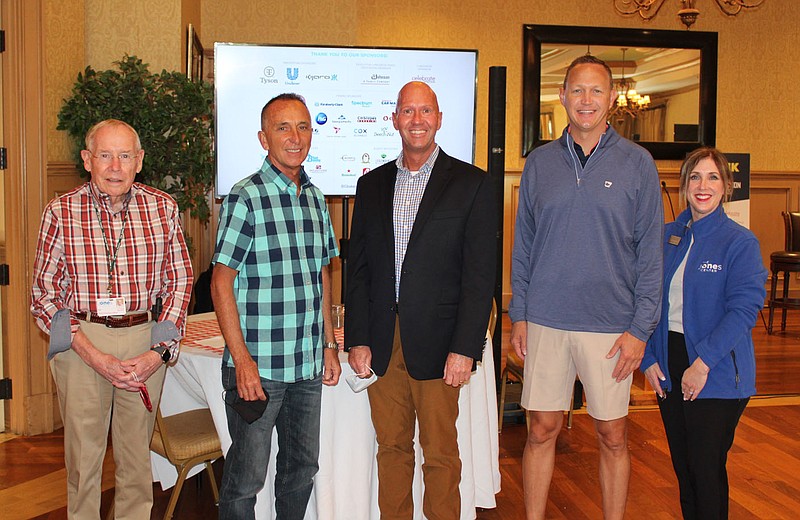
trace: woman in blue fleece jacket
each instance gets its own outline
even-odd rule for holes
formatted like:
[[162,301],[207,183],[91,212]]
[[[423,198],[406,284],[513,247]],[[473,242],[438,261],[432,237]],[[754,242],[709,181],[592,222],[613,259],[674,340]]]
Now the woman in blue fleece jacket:
[[730,194],[732,179],[727,160],[716,148],[700,148],[689,155],[681,167],[680,199],[689,205],[676,221],[666,226],[664,236],[664,284],[661,319],[647,346],[641,366],[649,382],[659,396],[659,405],[680,490],[681,507],[684,519],[716,519],[728,517],[728,487],[726,460],[739,419],[755,389],[755,361],[751,330],[764,303],[767,272],[763,265],[758,241],[752,232],[732,221],[725,213],[721,204]]

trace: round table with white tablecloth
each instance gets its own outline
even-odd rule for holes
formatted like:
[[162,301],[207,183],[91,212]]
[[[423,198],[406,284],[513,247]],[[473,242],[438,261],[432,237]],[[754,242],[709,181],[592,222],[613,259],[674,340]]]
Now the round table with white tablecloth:
[[[345,377],[353,373],[347,362],[347,353],[341,352],[342,375],[336,387],[323,386],[321,419],[319,471],[314,480],[314,487],[305,516],[306,520],[376,520],[380,518],[377,501],[377,445],[371,420],[367,392],[354,393],[344,381]],[[498,456],[497,407],[491,341],[488,337],[483,359],[467,384],[461,388],[457,426],[462,464],[461,495],[463,520],[475,519],[475,507],[490,508],[496,507],[495,494],[501,489]],[[166,416],[188,410],[206,407],[210,410],[225,453],[230,445],[225,406],[222,399],[221,360],[224,343],[214,313],[189,316],[186,333],[177,362],[167,370],[161,402],[161,413]],[[261,520],[274,518],[273,489],[277,435],[273,435],[267,483],[259,494],[256,507],[256,517]],[[159,481],[165,489],[174,485],[178,473],[166,460],[151,452],[154,481]],[[417,460],[413,492],[416,520],[424,519],[421,508],[423,487],[421,466],[422,452],[416,441]]]

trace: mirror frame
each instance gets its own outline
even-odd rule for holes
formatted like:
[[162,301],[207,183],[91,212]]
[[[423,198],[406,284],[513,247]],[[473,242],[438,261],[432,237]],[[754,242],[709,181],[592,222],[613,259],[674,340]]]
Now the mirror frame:
[[714,146],[716,138],[718,35],[714,32],[683,31],[547,25],[523,25],[523,119],[522,156],[527,156],[533,149],[551,141],[540,139],[540,117],[541,101],[540,97],[541,75],[540,59],[542,44],[573,44],[638,47],[649,47],[699,49],[701,58],[699,92],[699,142],[636,142],[651,153],[654,159],[683,159],[687,153],[701,146]]

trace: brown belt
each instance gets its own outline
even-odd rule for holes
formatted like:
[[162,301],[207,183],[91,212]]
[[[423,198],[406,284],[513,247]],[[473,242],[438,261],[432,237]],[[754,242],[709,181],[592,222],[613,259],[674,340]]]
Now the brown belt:
[[76,312],[75,315],[77,319],[103,325],[110,328],[121,328],[130,327],[147,323],[150,319],[150,313],[130,314],[119,317],[108,316],[104,317],[85,312]]

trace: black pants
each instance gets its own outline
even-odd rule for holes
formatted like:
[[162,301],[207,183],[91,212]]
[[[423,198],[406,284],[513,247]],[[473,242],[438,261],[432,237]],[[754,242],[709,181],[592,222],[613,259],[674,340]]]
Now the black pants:
[[728,519],[728,482],[726,466],[727,454],[733,443],[736,427],[749,399],[704,399],[701,392],[696,401],[684,401],[681,389],[681,381],[684,371],[690,366],[683,334],[669,332],[668,367],[672,384],[672,391],[667,393],[666,399],[658,401],[670,450],[673,466],[679,483],[681,507],[684,519],[693,520]]

